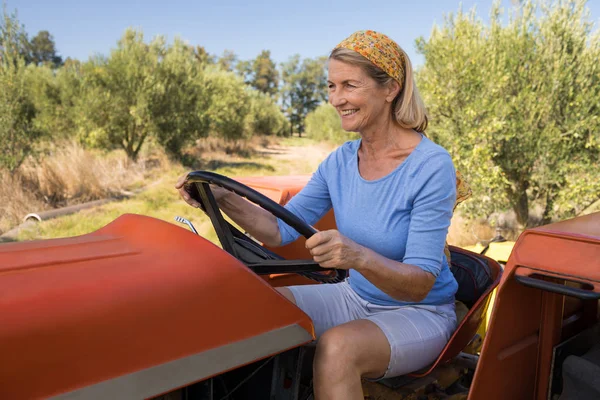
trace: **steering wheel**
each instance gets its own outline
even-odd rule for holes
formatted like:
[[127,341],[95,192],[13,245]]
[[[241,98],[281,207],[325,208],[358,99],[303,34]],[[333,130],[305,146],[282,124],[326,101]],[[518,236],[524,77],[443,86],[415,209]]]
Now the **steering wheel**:
[[287,260],[265,248],[257,242],[241,232],[223,218],[217,203],[211,190],[210,183],[231,191],[268,211],[294,229],[303,236],[308,239],[318,231],[285,208],[257,191],[230,178],[215,173],[204,171],[194,171],[187,175],[184,186],[192,198],[200,203],[202,208],[210,218],[223,249],[244,263],[257,274],[290,273],[297,273],[320,283],[337,283],[343,281],[347,275],[347,270],[324,268],[312,260]]

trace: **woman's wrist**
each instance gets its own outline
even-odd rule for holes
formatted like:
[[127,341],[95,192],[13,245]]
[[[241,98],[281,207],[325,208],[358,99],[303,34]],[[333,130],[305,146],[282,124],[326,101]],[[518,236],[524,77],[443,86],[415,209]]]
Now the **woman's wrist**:
[[363,246],[359,245],[359,249],[355,264],[354,269],[362,273],[362,271],[366,270],[372,263],[369,261],[372,260],[373,255],[371,250]]

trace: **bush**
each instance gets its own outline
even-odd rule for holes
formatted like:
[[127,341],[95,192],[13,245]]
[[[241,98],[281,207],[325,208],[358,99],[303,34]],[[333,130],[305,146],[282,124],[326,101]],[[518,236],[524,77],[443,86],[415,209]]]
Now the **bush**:
[[286,118],[272,98],[263,93],[253,89],[248,90],[250,105],[249,113],[246,115],[245,128],[249,135],[285,135],[289,130],[289,123]]
[[360,138],[358,133],[344,131],[341,127],[341,122],[338,114],[334,107],[327,103],[324,103],[306,116],[306,130],[307,136],[317,140],[328,141],[336,144],[340,144],[346,141]]
[[221,70],[212,66],[208,66],[205,70],[205,89],[209,97],[209,104],[206,112],[206,116],[209,122],[210,135],[215,135],[222,138],[229,139],[241,139],[249,136],[245,129],[244,122],[247,115],[250,110],[250,96],[242,78],[231,72]]
[[19,40],[23,33],[18,24],[16,18],[3,14],[0,23],[0,146],[2,150],[0,154],[0,167],[4,167],[12,172],[16,170],[28,154],[33,151],[34,145],[41,135],[40,130],[35,126],[34,122],[36,111],[30,91],[30,86],[27,78],[25,60],[20,54],[18,46]]
[[158,72],[161,89],[153,108],[157,129],[157,140],[170,155],[181,156],[184,148],[198,139],[207,136],[209,127],[206,111],[208,107],[208,101],[202,67],[195,58],[194,49],[186,45],[177,38],[167,50]]
[[31,64],[26,68],[27,79],[29,83],[33,102],[36,110],[36,116],[34,122],[36,128],[46,136],[51,137],[55,141],[75,138],[77,133],[77,120],[81,107],[85,106],[81,104],[81,79],[76,62],[72,62],[61,68],[54,70],[47,65],[36,66]]

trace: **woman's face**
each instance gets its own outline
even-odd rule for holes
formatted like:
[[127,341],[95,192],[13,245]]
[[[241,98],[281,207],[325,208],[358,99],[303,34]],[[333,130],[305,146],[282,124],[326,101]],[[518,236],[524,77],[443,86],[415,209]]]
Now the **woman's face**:
[[328,83],[329,91],[329,101],[336,109],[341,118],[342,129],[349,131],[363,133],[371,128],[375,129],[379,126],[384,126],[391,118],[390,108],[396,92],[392,87],[387,88],[381,86],[371,78],[359,67],[330,58],[329,63]]

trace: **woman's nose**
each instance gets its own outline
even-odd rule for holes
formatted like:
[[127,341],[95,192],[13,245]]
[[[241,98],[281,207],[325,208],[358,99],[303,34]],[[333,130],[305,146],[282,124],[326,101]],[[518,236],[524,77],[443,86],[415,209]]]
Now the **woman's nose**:
[[345,98],[336,93],[330,93],[329,96],[329,103],[335,107],[342,105],[345,103]]

